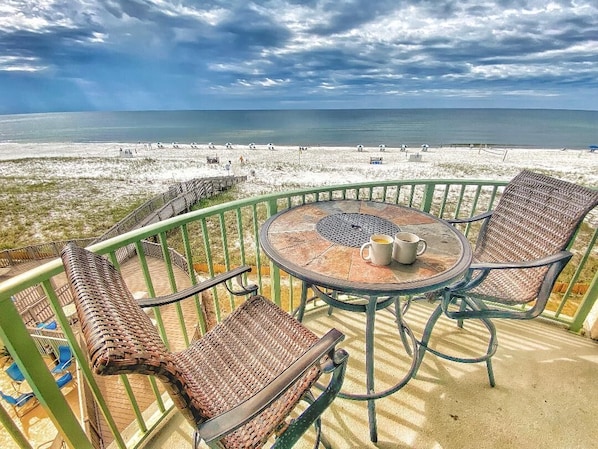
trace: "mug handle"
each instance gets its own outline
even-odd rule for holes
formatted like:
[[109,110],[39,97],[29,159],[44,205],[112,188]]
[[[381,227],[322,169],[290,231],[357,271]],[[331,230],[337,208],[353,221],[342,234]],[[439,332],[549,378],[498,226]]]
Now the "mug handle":
[[[371,259],[371,242],[367,242],[363,244],[360,249],[360,254],[361,258],[367,261],[370,261]],[[364,252],[366,248],[369,248],[368,257],[364,256]]]
[[418,243],[418,246],[421,242],[423,245],[418,250],[416,254],[418,255],[418,256],[422,254],[426,251],[427,247],[427,243],[425,240],[421,239],[420,239]]

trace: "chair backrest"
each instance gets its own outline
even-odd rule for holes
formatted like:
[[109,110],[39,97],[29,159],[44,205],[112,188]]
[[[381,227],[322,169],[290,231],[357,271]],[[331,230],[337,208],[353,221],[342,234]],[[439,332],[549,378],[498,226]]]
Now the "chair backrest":
[[13,362],[5,371],[8,376],[15,382],[19,383],[24,381],[25,377],[16,363],[17,362]]
[[172,361],[170,354],[148,316],[139,306],[128,289],[121,275],[106,258],[69,243],[63,251],[62,255],[65,271],[70,282],[81,327],[88,350],[92,369],[98,374],[127,374],[132,373],[154,375],[167,383],[176,382],[179,373]]
[[73,356],[70,347],[67,345],[59,345],[58,348],[59,353],[58,362],[59,364],[63,364],[67,362],[72,359]]
[[[580,223],[588,212],[598,204],[598,191],[530,171],[522,171],[506,187],[492,215],[477,241],[473,260],[489,262],[522,261],[538,259],[565,250]],[[547,271],[545,267],[535,269],[517,270],[495,270],[476,290],[489,292],[500,289],[498,283],[505,284],[505,276],[509,276],[508,283],[525,287],[524,289],[516,288],[517,294],[510,302],[528,302],[535,299]],[[493,286],[493,280],[498,281]]]

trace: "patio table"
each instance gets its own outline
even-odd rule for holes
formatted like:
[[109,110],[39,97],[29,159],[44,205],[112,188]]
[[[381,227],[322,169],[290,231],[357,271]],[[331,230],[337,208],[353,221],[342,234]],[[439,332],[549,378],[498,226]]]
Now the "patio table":
[[[375,400],[393,394],[407,384],[416,371],[418,362],[417,340],[404,319],[399,297],[435,290],[453,282],[464,274],[471,263],[472,253],[470,244],[462,234],[447,222],[432,215],[413,208],[373,201],[345,200],[333,200],[305,204],[285,210],[269,218],[260,229],[260,243],[265,253],[278,267],[302,281],[301,303],[297,311],[297,318],[302,321],[309,289],[330,306],[349,311],[366,313],[365,343],[366,371],[366,392],[362,394],[340,392],[340,398],[367,401],[370,439],[377,442]],[[399,334],[407,354],[412,358],[411,368],[394,386],[382,391],[376,391],[374,371],[374,327],[376,311],[393,307]],[[427,241],[427,250],[412,265],[403,265],[393,260],[389,266],[374,266],[362,259],[359,248],[374,234],[386,234],[394,236],[399,230],[413,232]]]

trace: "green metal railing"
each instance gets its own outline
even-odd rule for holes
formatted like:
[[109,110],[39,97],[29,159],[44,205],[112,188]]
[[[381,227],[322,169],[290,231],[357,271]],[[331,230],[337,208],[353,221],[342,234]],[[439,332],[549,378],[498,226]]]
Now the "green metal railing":
[[[496,181],[466,180],[407,180],[362,183],[358,185],[328,186],[267,195],[235,201],[191,212],[144,227],[93,245],[91,249],[107,256],[119,267],[119,252],[136,250],[137,256],[134,260],[150,297],[173,292],[184,286],[177,285],[176,276],[180,260],[173,264],[173,254],[181,254],[194,269],[186,270],[190,283],[197,283],[196,271],[201,263],[207,276],[212,276],[220,269],[229,269],[242,264],[254,266],[250,279],[260,287],[260,291],[287,310],[295,308],[301,286],[300,282],[277,268],[261,252],[258,240],[259,229],[265,220],[279,211],[305,203],[341,199],[371,200],[410,206],[444,218],[469,217],[490,210],[499,199],[505,183]],[[51,420],[69,446],[83,449],[97,446],[94,431],[71,410],[21,317],[13,301],[25,290],[35,286],[41,287],[77,359],[81,378],[80,384],[91,396],[102,416],[102,425],[108,427],[112,447],[123,448],[141,447],[153,430],[173,410],[173,405],[158,383],[151,379],[149,389],[154,397],[152,414],[141,408],[134,389],[125,375],[121,379],[132,411],[130,427],[125,430],[117,424],[103,391],[89,369],[84,351],[79,345],[74,331],[62,309],[64,305],[57,293],[64,282],[62,262],[57,259],[0,284],[0,337],[24,374],[30,386]],[[556,295],[551,308],[546,314],[550,318],[568,324],[571,330],[578,331],[598,295],[598,277],[595,272],[597,231],[584,222],[570,247],[575,254],[570,268],[563,274],[566,290]],[[205,331],[208,319],[199,298],[194,298],[191,310],[178,308],[176,314],[184,344],[188,344],[190,337],[187,323],[191,320],[198,324],[200,334]],[[0,412],[0,421],[19,448],[30,446],[5,406]],[[235,307],[235,299],[223,291],[214,290],[212,305],[218,321]],[[153,310],[158,330],[168,346],[171,331],[160,310]],[[161,274],[151,270],[147,259],[159,252],[160,247],[164,268]],[[469,225],[461,230],[474,242],[479,228]],[[167,281],[170,291],[157,291],[156,280],[158,275]],[[576,293],[576,287],[580,282],[588,285],[584,294]],[[154,249],[149,251],[143,241],[155,242]]]

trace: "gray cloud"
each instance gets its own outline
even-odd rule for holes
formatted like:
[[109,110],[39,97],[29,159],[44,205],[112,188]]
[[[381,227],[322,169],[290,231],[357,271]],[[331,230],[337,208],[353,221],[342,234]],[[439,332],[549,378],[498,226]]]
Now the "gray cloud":
[[520,99],[523,108],[533,102],[540,107],[596,108],[590,100],[598,88],[598,6],[591,0],[545,2],[540,0],[399,0],[335,2],[331,0],[211,1],[72,0],[51,2],[6,0],[0,11],[0,91],[4,99],[0,113],[58,110],[283,107],[288,104],[304,107],[392,107],[421,106],[437,99],[458,107],[485,101],[487,106],[500,106],[505,94]]

